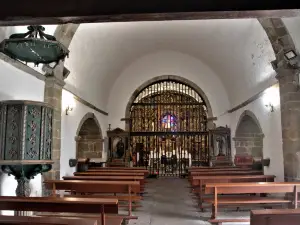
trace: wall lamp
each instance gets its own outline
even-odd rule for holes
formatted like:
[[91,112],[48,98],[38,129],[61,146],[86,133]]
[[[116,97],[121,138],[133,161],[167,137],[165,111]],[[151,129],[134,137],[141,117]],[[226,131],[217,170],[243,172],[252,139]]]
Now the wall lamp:
[[271,103],[267,104],[265,106],[270,109],[270,112],[274,112],[274,105]]
[[73,111],[73,110],[76,106],[75,101],[73,94],[65,90],[63,90],[62,95],[62,108],[65,112],[66,115],[70,115],[68,114]]
[[285,51],[284,55],[287,61],[288,60],[289,61],[295,59],[297,56],[296,52],[294,50],[290,50],[286,52]]
[[73,111],[73,107],[69,105],[66,107],[66,115],[69,115],[69,112]]

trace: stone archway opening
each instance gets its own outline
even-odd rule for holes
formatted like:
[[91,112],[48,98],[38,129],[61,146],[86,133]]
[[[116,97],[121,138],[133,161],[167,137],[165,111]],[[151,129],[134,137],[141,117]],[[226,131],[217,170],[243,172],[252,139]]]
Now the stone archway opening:
[[245,111],[241,116],[236,130],[234,141],[235,142],[236,154],[238,156],[251,156],[255,159],[263,159],[263,139],[264,135],[257,119],[253,113],[249,111]]
[[76,143],[76,158],[102,158],[103,144],[102,132],[101,131],[100,126],[97,120],[94,115],[95,114],[90,113],[85,116],[82,120],[80,124],[77,132],[77,136],[75,137]]

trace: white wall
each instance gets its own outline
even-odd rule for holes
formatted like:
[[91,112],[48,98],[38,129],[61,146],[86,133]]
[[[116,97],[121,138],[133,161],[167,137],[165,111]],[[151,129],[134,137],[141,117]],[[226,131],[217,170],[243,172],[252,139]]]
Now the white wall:
[[[0,60],[0,101],[5,100],[25,100],[44,101],[44,82],[39,80],[32,76]],[[8,176],[2,173],[1,178],[1,195],[10,196],[14,196],[17,183],[13,176]],[[41,176],[37,175],[34,180],[31,180],[31,196],[41,196]]]
[[[279,181],[284,181],[283,155],[282,146],[282,138],[281,119],[279,90],[278,87],[273,87],[268,89],[265,94],[258,99],[243,108],[236,111],[230,114],[231,124],[232,137],[234,137],[236,132],[237,124],[239,120],[242,113],[246,110],[248,110],[254,113],[258,120],[262,129],[264,135],[263,144],[263,158],[265,159],[270,158],[270,167],[264,167],[265,174],[275,175],[278,182]],[[270,112],[270,109],[264,106],[270,102],[275,106],[274,112]],[[232,140],[233,157],[236,151],[234,146],[234,142]]]
[[[119,127],[123,129],[125,128],[125,123],[120,121],[120,119],[125,117],[125,111],[128,101],[133,93],[140,85],[156,76],[167,75],[175,75],[183,77],[193,82],[203,90],[207,97],[211,105],[213,113],[213,116],[218,116],[222,114],[230,108],[228,97],[224,87],[215,73],[203,63],[197,59],[191,56],[177,52],[171,51],[160,51],[140,58],[123,70],[110,92],[108,105],[109,119],[109,123],[112,124],[112,128]],[[217,125],[229,125],[229,115],[221,117],[217,122]]]
[[[94,113],[101,127],[102,133],[103,138],[107,136],[106,130],[108,126],[107,119],[108,117],[93,110],[79,102],[72,98],[72,94],[65,90],[63,90],[62,103],[62,115],[61,138],[61,157],[60,161],[61,177],[63,176],[72,175],[75,171],[75,167],[70,168],[69,163],[69,159],[76,159],[76,144],[75,140],[76,132],[79,126],[80,122],[85,115],[90,112]],[[66,106],[69,102],[73,105],[73,110],[66,116],[65,110]],[[102,154],[104,158],[106,154]],[[70,102],[73,99],[73,103]]]

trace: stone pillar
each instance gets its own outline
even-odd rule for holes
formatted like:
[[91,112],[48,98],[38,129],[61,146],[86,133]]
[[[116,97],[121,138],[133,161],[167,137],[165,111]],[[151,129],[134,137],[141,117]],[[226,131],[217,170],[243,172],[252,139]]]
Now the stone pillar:
[[279,68],[277,71],[277,78],[279,82],[280,92],[281,114],[282,132],[283,146],[284,168],[284,173],[285,181],[300,181],[300,163],[299,159],[300,149],[300,94],[298,82],[298,75],[299,71],[289,68]]
[[[53,145],[52,154],[52,160],[55,162],[52,166],[52,170],[46,173],[43,173],[43,180],[48,179],[60,179],[60,162],[61,140],[61,110],[62,94],[62,90],[65,83],[62,79],[58,78],[55,76],[48,76],[45,81],[44,101],[52,106],[54,110],[53,117],[53,138],[52,147]],[[42,184],[42,195],[47,196],[51,193],[45,189]]]

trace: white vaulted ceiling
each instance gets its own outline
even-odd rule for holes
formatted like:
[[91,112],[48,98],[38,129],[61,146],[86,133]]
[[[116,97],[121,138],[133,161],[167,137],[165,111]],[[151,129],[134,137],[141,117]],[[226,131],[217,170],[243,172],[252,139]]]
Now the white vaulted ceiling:
[[219,78],[225,87],[232,106],[245,100],[257,92],[268,86],[269,83],[274,81],[274,74],[270,63],[274,58],[274,54],[268,38],[260,24],[256,19],[229,19],[227,20],[168,21],[153,22],[102,23],[98,24],[81,24],[74,36],[70,46],[70,58],[66,60],[66,66],[71,72],[67,80],[68,85],[81,95],[96,104],[101,104],[105,109],[108,100],[111,88],[124,69],[143,56],[160,51],[174,51],[192,56],[208,66]]

